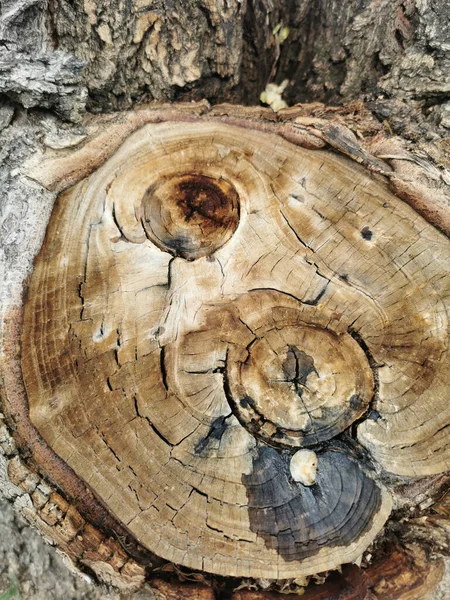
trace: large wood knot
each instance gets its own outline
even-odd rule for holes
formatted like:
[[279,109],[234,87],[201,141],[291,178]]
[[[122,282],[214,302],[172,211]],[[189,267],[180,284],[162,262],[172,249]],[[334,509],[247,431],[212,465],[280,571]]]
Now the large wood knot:
[[247,424],[253,434],[261,436],[267,443],[294,446],[307,446],[317,444],[333,437],[344,430],[365,412],[373,395],[373,375],[366,356],[356,341],[347,333],[336,334],[330,329],[311,326],[301,320],[302,315],[292,311],[291,321],[278,323],[274,313],[272,319],[256,325],[254,338],[246,347],[232,346],[227,357],[227,377],[226,382],[230,400],[242,422]]

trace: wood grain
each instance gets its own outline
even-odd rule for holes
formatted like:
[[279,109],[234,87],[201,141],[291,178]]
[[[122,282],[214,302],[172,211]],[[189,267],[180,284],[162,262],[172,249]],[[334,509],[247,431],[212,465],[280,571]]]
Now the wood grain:
[[[209,121],[149,124],[130,136],[100,169],[59,196],[30,284],[22,340],[22,368],[33,423],[50,447],[71,467],[122,525],[145,547],[171,562],[217,574],[280,579],[317,573],[357,559],[381,530],[393,507],[389,492],[376,476],[376,469],[407,477],[440,473],[450,468],[448,379],[449,240],[356,164],[328,152],[304,150],[271,133]],[[319,457],[316,483],[308,488],[290,478],[290,458],[299,447],[312,447]],[[363,460],[359,444],[369,450]]]

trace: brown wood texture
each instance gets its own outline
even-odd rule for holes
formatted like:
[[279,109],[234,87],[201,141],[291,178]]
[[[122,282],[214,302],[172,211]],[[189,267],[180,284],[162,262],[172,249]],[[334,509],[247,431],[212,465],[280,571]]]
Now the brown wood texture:
[[[347,134],[325,127],[326,121],[283,125],[192,116],[144,126],[128,138],[97,171],[60,195],[30,283],[22,339],[22,365],[32,421],[42,437],[113,515],[144,547],[172,562],[216,574],[281,579],[317,573],[357,559],[380,531],[391,511],[390,477],[440,474],[449,468],[447,388],[448,384],[447,325],[450,241],[389,191],[385,182],[367,169],[390,175],[389,165],[371,158]],[[305,446],[317,455],[317,474],[312,486],[306,486],[290,477],[292,455]],[[330,152],[306,150],[282,138],[306,141],[325,139],[365,165],[366,169]],[[59,178],[57,165],[46,174]]]
[[[321,585],[311,584],[303,590],[300,596],[303,600],[425,600],[443,575],[443,560],[430,561],[423,549],[416,545],[411,545],[406,549],[394,544],[387,550],[385,557],[375,563],[365,570],[360,569],[354,565],[344,567],[341,573],[332,575]],[[286,596],[287,590],[283,593],[268,590],[259,592],[244,590],[234,592],[230,600],[282,600],[296,596]]]

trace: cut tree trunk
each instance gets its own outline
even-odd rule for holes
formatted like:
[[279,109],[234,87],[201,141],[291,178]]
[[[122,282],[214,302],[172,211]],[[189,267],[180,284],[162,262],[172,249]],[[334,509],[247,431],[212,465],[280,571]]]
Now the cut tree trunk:
[[[4,3],[1,91],[6,95],[0,112],[3,129],[2,177],[8,194],[1,203],[3,267],[1,360],[0,488],[22,514],[78,568],[126,591],[149,585],[157,598],[273,599],[305,591],[304,599],[426,599],[440,580],[449,543],[450,377],[448,341],[450,232],[448,150],[445,96],[450,75],[443,50],[445,27],[436,27],[436,7],[430,4],[366,3],[337,10],[335,3],[267,6],[263,3],[182,3],[177,9],[143,4],[56,2],[46,5],[32,2]],[[212,103],[227,100],[256,103],[267,83],[290,79],[286,99],[348,101],[341,108],[312,103],[279,110]],[[142,101],[196,99],[201,102],[135,105]],[[415,88],[410,90],[411,69],[422,64]],[[20,23],[28,24],[30,37],[21,36]],[[367,102],[349,101],[364,92]],[[377,46],[375,33],[388,32]]]

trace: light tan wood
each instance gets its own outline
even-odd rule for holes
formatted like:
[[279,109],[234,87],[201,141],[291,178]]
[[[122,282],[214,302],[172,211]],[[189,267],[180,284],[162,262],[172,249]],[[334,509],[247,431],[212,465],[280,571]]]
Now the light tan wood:
[[[357,165],[328,152],[303,150],[275,135],[215,122],[150,124],[131,135],[113,156],[89,177],[60,195],[32,278],[25,314],[22,369],[34,425],[53,450],[84,480],[105,506],[143,545],[164,558],[189,567],[225,575],[286,578],[320,572],[357,559],[382,528],[392,507],[389,491],[375,479],[373,466],[407,477],[439,473],[450,468],[449,427],[450,422],[448,333],[450,241]],[[289,477],[289,458],[301,447],[312,447],[318,456],[317,482],[308,488]],[[356,458],[356,440],[370,450],[373,463]],[[357,421],[357,440],[346,435]]]

